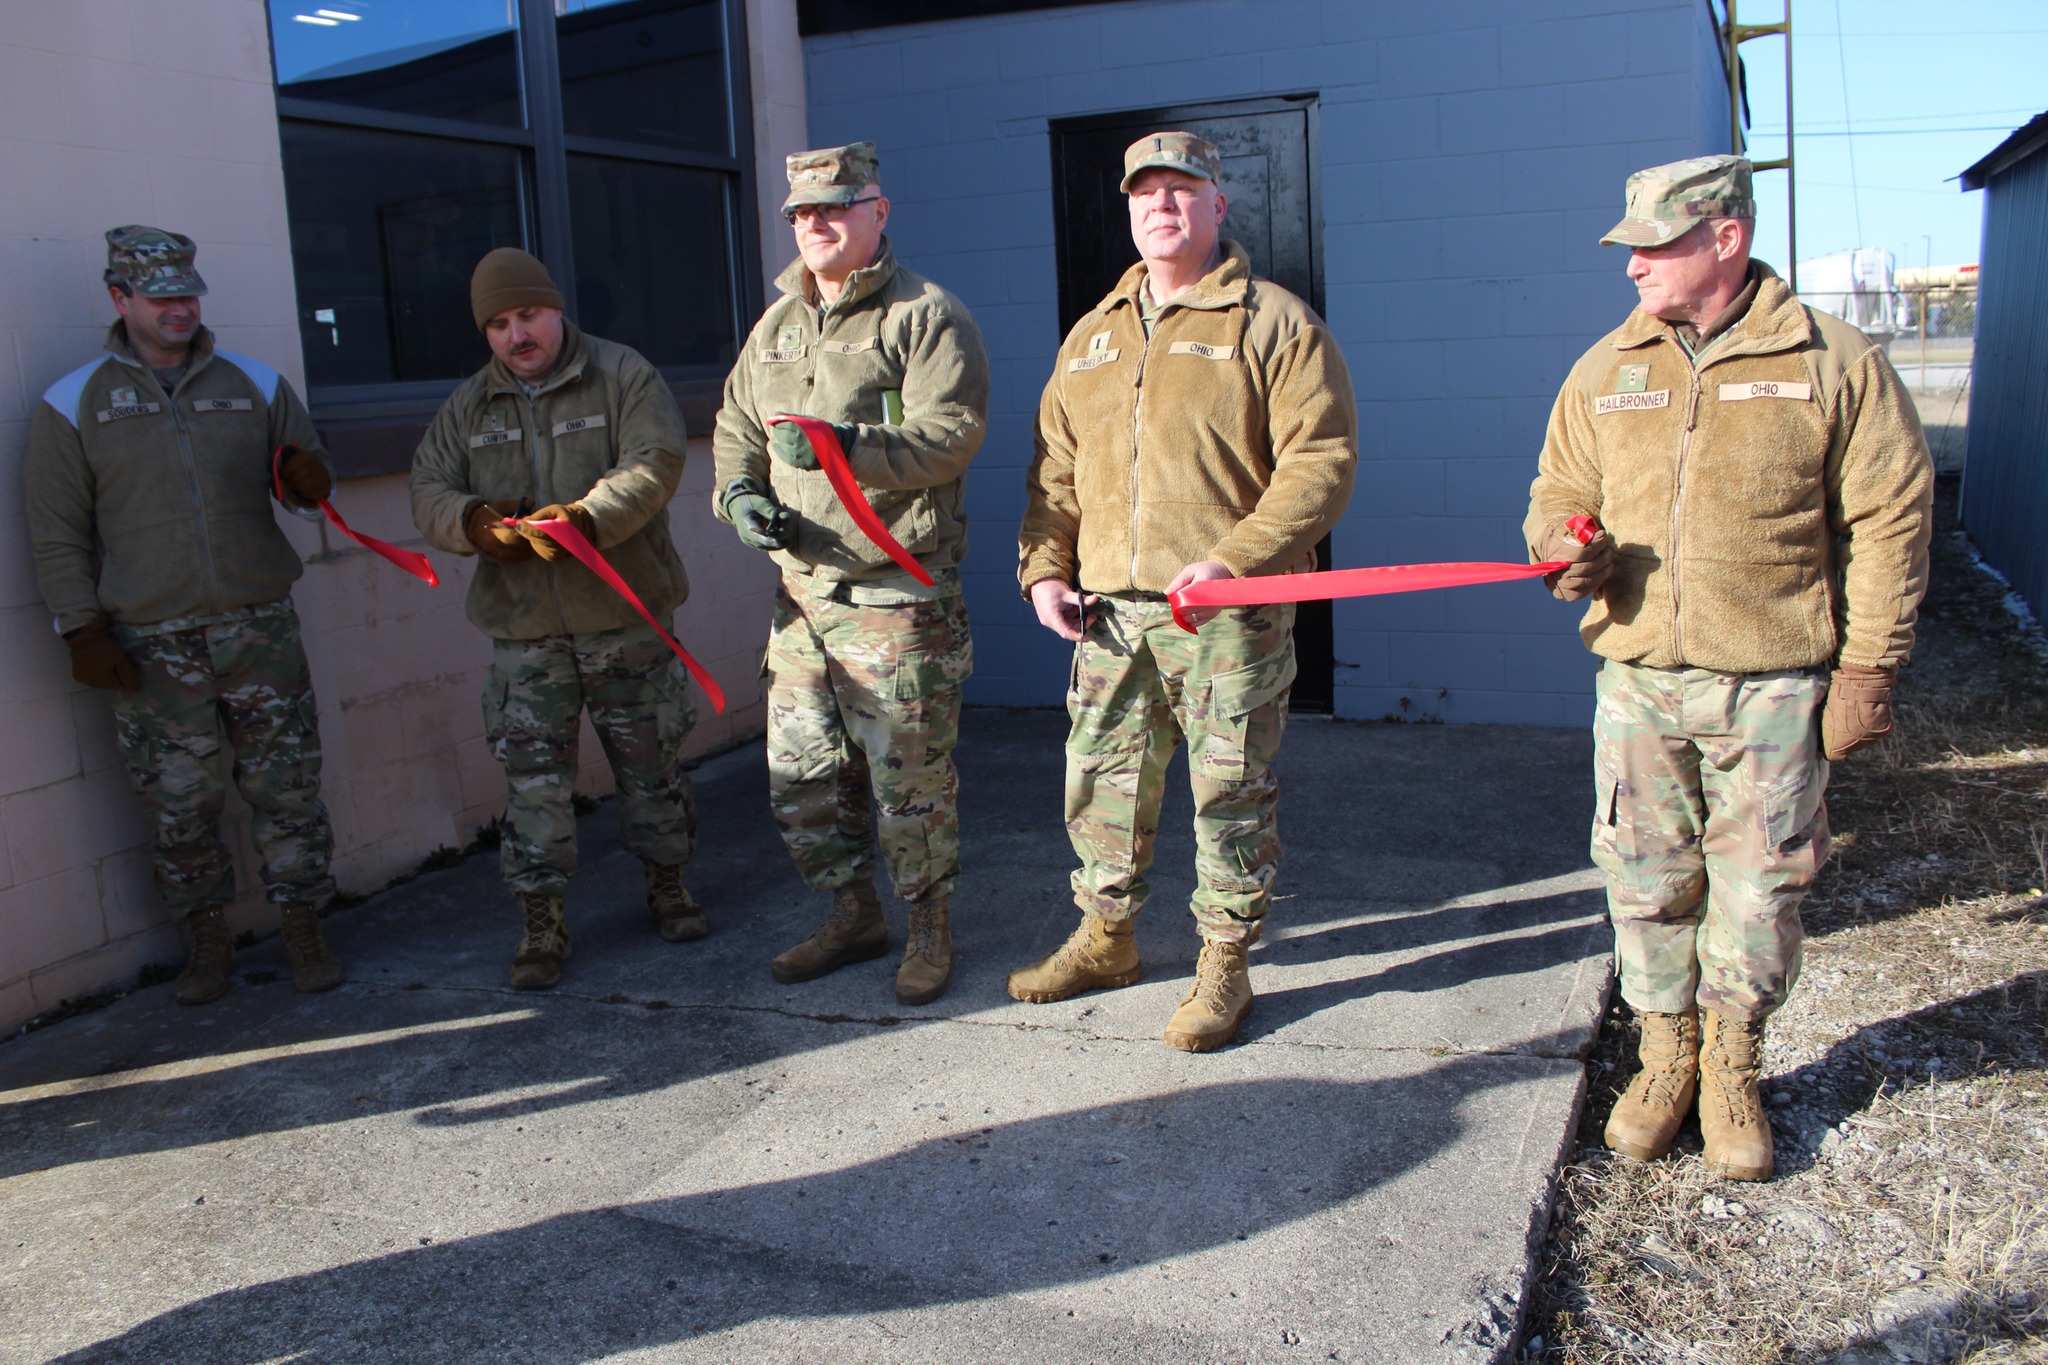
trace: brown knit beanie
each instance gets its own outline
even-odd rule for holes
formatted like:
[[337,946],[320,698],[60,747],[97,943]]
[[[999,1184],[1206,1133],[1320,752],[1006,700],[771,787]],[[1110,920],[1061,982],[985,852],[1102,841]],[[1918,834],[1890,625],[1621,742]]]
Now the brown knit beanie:
[[474,269],[471,285],[472,312],[477,326],[482,331],[493,317],[509,309],[536,306],[564,309],[564,299],[542,263],[530,254],[517,248],[499,247],[486,254]]

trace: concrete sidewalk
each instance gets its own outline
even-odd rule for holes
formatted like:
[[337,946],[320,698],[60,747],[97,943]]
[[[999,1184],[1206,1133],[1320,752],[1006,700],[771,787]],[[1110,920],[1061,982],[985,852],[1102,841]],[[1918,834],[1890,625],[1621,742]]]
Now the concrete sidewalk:
[[1282,758],[1283,898],[1253,963],[1259,999],[1241,1046],[1193,1057],[1157,1041],[1193,967],[1189,806],[1177,763],[1136,987],[1041,1007],[1009,1001],[1003,975],[1055,946],[1074,922],[1060,809],[1062,716],[975,710],[961,745],[967,869],[955,907],[959,964],[948,996],[919,1010],[894,1003],[894,956],[792,988],[771,981],[766,960],[808,931],[822,903],[802,890],[769,823],[758,747],[699,772],[704,845],[689,880],[713,918],[708,940],[668,946],[644,918],[638,864],[618,847],[610,806],[583,822],[584,865],[569,900],[576,953],[560,991],[515,995],[504,984],[519,923],[488,855],[408,884],[328,921],[352,981],[325,997],[293,993],[275,941],[242,953],[237,986],[217,1007],[180,1009],[163,986],[0,1047],[0,1361],[1097,1362],[1490,1360],[1506,1352],[1608,977],[1602,899],[1585,855],[1589,738],[1579,731],[1294,723]]

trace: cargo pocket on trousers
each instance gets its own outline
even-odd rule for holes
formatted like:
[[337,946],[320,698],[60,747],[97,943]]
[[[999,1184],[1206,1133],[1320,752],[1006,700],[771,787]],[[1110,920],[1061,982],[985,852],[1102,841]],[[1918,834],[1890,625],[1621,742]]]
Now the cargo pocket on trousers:
[[1761,823],[1766,855],[1773,860],[1796,863],[1809,862],[1817,868],[1829,852],[1829,836],[1824,807],[1825,776],[1822,764],[1793,773],[1765,788],[1761,794]]
[[1596,779],[1596,807],[1592,824],[1590,851],[1594,864],[1611,877],[1620,877],[1622,873],[1619,778],[1601,772]]
[[656,699],[655,712],[657,735],[664,756],[675,755],[695,724],[697,715],[687,679],[678,660],[671,659],[666,666],[656,668],[650,680]]
[[1279,652],[1245,667],[1211,676],[1207,712],[1200,734],[1196,762],[1203,776],[1215,782],[1243,781],[1253,763],[1253,748],[1268,750],[1258,757],[1260,762],[1271,760],[1270,750],[1277,747],[1280,712],[1298,669],[1291,639]]
[[510,686],[498,678],[494,672],[487,676],[481,699],[481,708],[485,741],[489,752],[501,765],[506,761],[504,705]]

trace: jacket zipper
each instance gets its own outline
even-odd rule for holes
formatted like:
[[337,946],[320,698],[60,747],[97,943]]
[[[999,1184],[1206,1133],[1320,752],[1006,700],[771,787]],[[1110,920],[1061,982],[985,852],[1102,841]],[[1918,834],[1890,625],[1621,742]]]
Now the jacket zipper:
[[1140,441],[1143,395],[1143,376],[1149,350],[1150,334],[1146,333],[1140,318],[1141,340],[1133,386],[1136,390],[1133,409],[1133,438],[1130,488],[1131,492],[1131,551],[1128,575],[1133,589],[1137,588],[1139,565],[1139,464],[1141,456]]
[[[539,393],[529,397],[522,388],[518,396],[525,410],[526,445],[528,449],[533,481],[532,507],[536,510],[554,500],[542,490],[550,486],[543,481],[540,415],[538,408]],[[559,574],[549,573],[545,577],[549,587],[549,594],[555,609],[560,634],[570,634],[561,600]]]
[[[223,611],[208,517],[189,432],[180,415],[173,395],[158,382],[157,387],[165,394],[166,406],[172,419],[180,455],[188,480],[188,487],[200,530],[199,538],[204,552],[208,589],[209,604],[214,612]],[[151,380],[155,380],[154,372],[150,372]],[[189,369],[186,378],[191,378]]]
[[1670,553],[1673,614],[1674,646],[1681,665],[1685,658],[1682,629],[1680,572],[1681,557],[1679,550],[1686,465],[1691,436],[1695,426],[1701,390],[1700,373],[1695,364],[1689,368],[1689,391],[1686,418],[1678,453],[1674,498],[1671,516]]

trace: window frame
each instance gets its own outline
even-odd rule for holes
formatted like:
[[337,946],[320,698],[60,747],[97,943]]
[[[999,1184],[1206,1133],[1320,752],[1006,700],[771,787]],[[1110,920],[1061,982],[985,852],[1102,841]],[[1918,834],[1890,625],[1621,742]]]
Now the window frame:
[[[447,142],[514,147],[521,152],[522,195],[528,199],[525,228],[535,253],[559,284],[570,318],[578,316],[568,159],[577,154],[720,173],[728,177],[724,208],[731,275],[729,308],[735,346],[742,345],[758,311],[749,287],[761,274],[753,147],[753,119],[744,0],[719,0],[727,98],[727,154],[685,150],[653,144],[569,134],[565,130],[554,0],[519,0],[514,29],[524,126],[508,126],[367,108],[284,95],[277,77],[273,18],[265,4],[266,42],[270,48],[274,104],[280,122],[412,135]],[[462,378],[316,387],[308,381],[307,403],[317,421],[379,433],[426,423]],[[730,365],[658,365],[678,400],[701,416],[708,402],[714,411]],[[374,465],[389,465],[389,453],[370,458]]]

